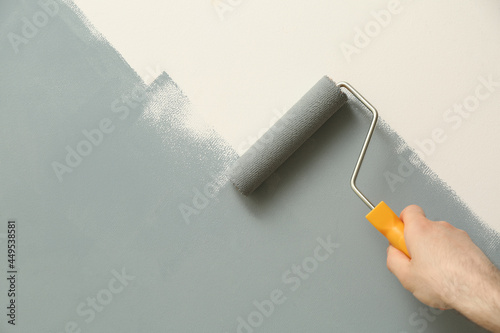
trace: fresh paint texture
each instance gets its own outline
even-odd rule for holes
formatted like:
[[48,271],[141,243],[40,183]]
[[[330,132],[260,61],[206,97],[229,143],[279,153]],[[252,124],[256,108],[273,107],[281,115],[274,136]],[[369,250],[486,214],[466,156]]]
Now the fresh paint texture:
[[207,0],[175,1],[147,0],[124,3],[118,0],[74,0],[89,18],[135,70],[141,73],[148,66],[165,70],[183,89],[211,125],[240,153],[276,119],[275,110],[287,110],[324,74],[351,83],[377,107],[384,118],[412,148],[418,150],[428,165],[466,201],[491,226],[500,232],[500,221],[496,215],[497,202],[495,194],[500,187],[500,177],[494,176],[500,168],[499,154],[491,154],[490,144],[499,141],[500,114],[497,110],[500,103],[500,2],[496,0],[475,1],[467,0],[365,0],[357,1],[323,0],[309,2],[302,0]]
[[[7,220],[17,221],[16,297],[7,297],[8,284],[0,284],[0,301],[5,313],[11,298],[16,304],[15,327],[7,322],[10,318],[3,314],[0,322],[1,332],[363,332],[478,332],[482,331],[454,311],[443,312],[425,307],[404,290],[385,267],[387,241],[364,219],[367,209],[349,188],[349,179],[370,120],[364,109],[351,99],[250,198],[243,197],[228,182],[224,172],[238,156],[213,130],[202,122],[186,96],[165,72],[147,86],[98,32],[90,28],[76,8],[57,2],[51,8],[58,13],[53,17],[35,2],[2,3],[0,75],[0,215],[1,271],[7,274]],[[498,266],[500,262],[499,234],[487,227],[409,148],[398,135],[382,124],[378,127],[359,178],[359,187],[374,201],[384,200],[397,212],[410,203],[422,204],[430,218],[447,220],[466,231]],[[23,35],[24,18],[40,23],[35,16],[48,19],[16,52],[8,38],[9,31]]]

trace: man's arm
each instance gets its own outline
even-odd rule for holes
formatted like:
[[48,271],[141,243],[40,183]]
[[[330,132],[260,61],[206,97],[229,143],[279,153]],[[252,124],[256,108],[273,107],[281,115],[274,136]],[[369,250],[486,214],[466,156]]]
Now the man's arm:
[[450,224],[442,221],[436,222],[428,220],[420,207],[414,205],[406,207],[401,214],[401,218],[405,225],[405,240],[412,259],[408,258],[405,254],[390,245],[388,249],[387,265],[390,271],[399,279],[403,286],[422,302],[432,307],[446,309],[453,308],[483,327],[494,332],[500,332],[500,272],[473,242],[465,231],[456,228]]

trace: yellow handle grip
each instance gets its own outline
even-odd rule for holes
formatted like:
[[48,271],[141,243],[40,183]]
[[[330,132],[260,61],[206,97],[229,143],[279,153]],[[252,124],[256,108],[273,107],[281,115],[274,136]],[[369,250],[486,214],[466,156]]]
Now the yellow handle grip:
[[410,258],[411,258],[407,249],[404,237],[404,224],[394,212],[382,201],[368,214],[366,216],[367,220],[380,232],[388,239],[391,245],[392,245],[404,253]]

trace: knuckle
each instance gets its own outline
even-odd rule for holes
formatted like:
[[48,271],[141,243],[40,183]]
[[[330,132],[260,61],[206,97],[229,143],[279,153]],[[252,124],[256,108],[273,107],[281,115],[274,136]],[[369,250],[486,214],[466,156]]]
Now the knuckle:
[[435,223],[441,227],[445,228],[449,228],[448,229],[454,228],[451,224],[445,221],[438,221]]
[[466,231],[461,229],[457,229],[457,230],[463,237],[470,238],[470,236]]
[[398,277],[398,278],[402,286],[407,290],[413,293],[414,289],[412,283],[411,284],[411,279],[407,276]]
[[414,289],[408,280],[409,279],[404,279],[406,280],[399,280],[401,281],[401,285],[407,290],[412,293],[415,291]]
[[409,211],[418,210],[420,209],[420,207],[414,204],[410,205],[404,208],[402,212],[400,213],[403,215],[407,214]]

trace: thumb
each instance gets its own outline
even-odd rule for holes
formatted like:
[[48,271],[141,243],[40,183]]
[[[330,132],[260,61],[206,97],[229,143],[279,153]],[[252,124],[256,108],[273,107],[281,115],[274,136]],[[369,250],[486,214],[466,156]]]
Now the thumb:
[[390,272],[392,272],[399,280],[403,286],[408,290],[410,286],[410,259],[402,252],[391,245],[388,246],[387,253],[387,266]]
[[400,215],[400,219],[404,222],[405,226],[408,226],[410,224],[417,223],[427,219],[425,214],[422,208],[416,205],[412,205],[408,206],[402,211]]

